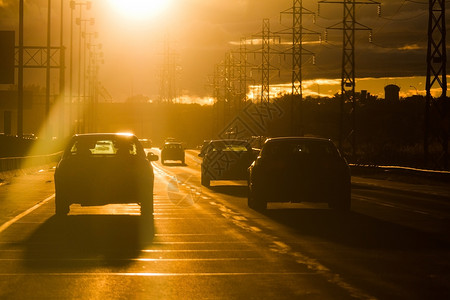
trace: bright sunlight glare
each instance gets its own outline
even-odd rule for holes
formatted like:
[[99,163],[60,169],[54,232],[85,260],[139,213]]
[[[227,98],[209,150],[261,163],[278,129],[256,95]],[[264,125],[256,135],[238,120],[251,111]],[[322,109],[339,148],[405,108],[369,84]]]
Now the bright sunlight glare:
[[110,0],[117,11],[126,17],[135,20],[142,20],[150,18],[158,15],[162,13],[167,9],[170,4],[171,0]]

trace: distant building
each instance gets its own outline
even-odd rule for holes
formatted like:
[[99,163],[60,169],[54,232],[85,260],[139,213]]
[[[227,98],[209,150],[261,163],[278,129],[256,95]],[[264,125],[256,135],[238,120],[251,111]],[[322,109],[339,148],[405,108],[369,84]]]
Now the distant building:
[[386,86],[385,87],[385,100],[395,102],[395,101],[399,101],[399,95],[400,87],[396,86],[398,85],[391,84]]
[[368,97],[367,97],[368,95],[367,90],[361,90],[360,95],[360,102],[364,103],[367,102]]

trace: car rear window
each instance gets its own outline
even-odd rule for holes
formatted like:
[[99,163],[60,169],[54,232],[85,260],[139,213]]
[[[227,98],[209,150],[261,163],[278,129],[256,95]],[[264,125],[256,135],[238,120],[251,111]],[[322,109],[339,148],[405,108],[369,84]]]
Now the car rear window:
[[274,142],[266,144],[263,148],[261,156],[266,157],[271,157],[275,156],[282,157],[295,155],[298,156],[338,156],[338,152],[336,148],[333,144],[329,142],[311,141],[283,141],[281,142]]
[[212,145],[212,151],[234,152],[239,152],[248,151],[249,146],[247,144],[243,143],[234,143],[236,144],[229,143],[217,142]]
[[90,138],[82,139],[78,139],[73,142],[67,154],[69,156],[82,156],[82,155],[95,157],[98,156],[116,156],[120,155],[131,156],[135,156],[139,154],[137,143],[132,139],[101,138],[98,139]]
[[178,150],[183,149],[182,145],[180,144],[165,144],[164,147],[164,149],[174,149]]

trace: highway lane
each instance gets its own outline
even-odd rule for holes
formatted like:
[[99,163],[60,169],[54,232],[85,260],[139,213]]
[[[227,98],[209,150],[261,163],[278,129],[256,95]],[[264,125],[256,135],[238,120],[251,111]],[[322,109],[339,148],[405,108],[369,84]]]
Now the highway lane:
[[155,163],[155,224],[142,223],[139,217],[139,208],[134,205],[112,205],[103,207],[83,208],[73,205],[66,221],[60,221],[54,217],[52,170],[47,169],[25,180],[28,189],[19,188],[19,182],[0,187],[0,207],[9,199],[8,210],[0,225],[0,298],[20,299],[27,298],[80,298],[191,299],[196,298],[231,299],[352,299],[409,299],[442,298],[449,295],[449,246],[448,242],[449,208],[446,202],[372,189],[354,189],[352,197],[354,205],[351,214],[338,214],[327,209],[325,205],[297,204],[271,204],[264,215],[246,207],[246,190],[242,183],[205,188],[200,185],[200,160],[194,151],[188,151],[186,165]]

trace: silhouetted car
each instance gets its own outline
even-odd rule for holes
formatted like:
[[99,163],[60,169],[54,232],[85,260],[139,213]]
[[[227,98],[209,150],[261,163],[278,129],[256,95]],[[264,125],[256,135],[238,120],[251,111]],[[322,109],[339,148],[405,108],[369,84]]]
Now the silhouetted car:
[[212,180],[247,180],[247,169],[256,157],[250,144],[246,140],[224,139],[222,140],[212,140],[205,146],[199,154],[199,156],[203,158],[201,165],[201,184],[205,186],[209,187]]
[[152,140],[150,139],[139,139],[140,142],[143,148],[152,148]]
[[56,215],[68,215],[71,204],[80,204],[84,206],[92,206],[122,203],[139,203],[141,208],[141,215],[151,217],[153,213],[153,189],[154,177],[152,165],[149,161],[158,160],[158,156],[152,153],[146,155],[138,139],[133,134],[118,134],[97,133],[93,134],[80,134],[73,136],[67,146],[55,171],[55,209]]
[[185,164],[185,154],[183,145],[179,142],[166,142],[163,147],[161,151],[161,163],[163,163],[164,164],[166,160],[181,161],[182,164]]
[[200,151],[199,155],[200,157],[204,154],[207,147],[210,142],[210,140],[204,140],[202,145],[200,147]]
[[248,207],[258,210],[266,210],[268,202],[327,202],[330,208],[341,210],[349,210],[351,205],[351,182],[349,166],[332,141],[327,139],[299,137],[269,138],[264,144],[259,155],[255,161],[249,168],[249,182]]

